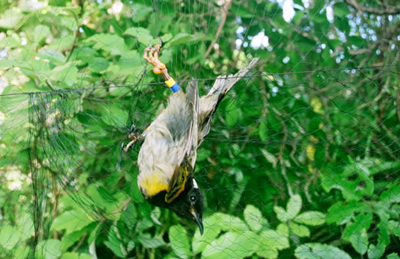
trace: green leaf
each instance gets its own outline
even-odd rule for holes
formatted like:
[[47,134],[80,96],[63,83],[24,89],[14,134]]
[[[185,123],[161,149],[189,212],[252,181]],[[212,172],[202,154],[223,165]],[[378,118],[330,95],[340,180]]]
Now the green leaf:
[[263,121],[259,124],[258,129],[259,135],[261,140],[265,142],[266,141],[268,140],[268,133],[267,120],[266,120],[264,121]]
[[278,258],[279,253],[277,249],[269,247],[259,247],[257,251],[257,255],[263,258],[271,259],[275,259]]
[[128,119],[128,111],[124,110],[115,104],[110,104],[110,105],[102,107],[102,120],[107,124],[111,126],[118,127],[125,127],[127,123]]
[[108,240],[103,243],[113,252],[113,253],[119,257],[124,258],[126,257],[127,253],[127,252],[123,243],[120,237],[121,235],[117,226],[115,225],[113,225],[108,233]]
[[267,161],[273,165],[273,168],[277,168],[276,167],[278,160],[277,158],[266,150],[265,149],[261,149],[262,154],[263,154]]
[[109,63],[105,58],[99,57],[95,57],[89,61],[89,65],[90,69],[92,72],[99,73],[107,69],[109,65]]
[[46,39],[50,34],[51,36],[51,32],[48,26],[42,25],[38,25],[35,27],[34,34],[34,42],[37,43],[43,39]]
[[155,248],[166,245],[166,244],[162,237],[151,237],[151,235],[146,233],[139,236],[137,239],[144,247],[149,248]]
[[47,239],[49,240],[42,241],[39,243],[36,249],[36,255],[35,259],[58,259],[61,255],[61,243],[59,240]]
[[7,225],[3,226],[2,226],[0,230],[0,245],[7,250],[11,250],[16,247],[23,237],[19,231],[13,226]]
[[210,157],[211,153],[211,151],[203,148],[199,148],[201,149],[198,149],[197,156],[197,161],[203,161]]
[[193,35],[185,33],[179,33],[172,38],[172,40],[167,43],[165,47],[166,48],[182,44],[189,43],[201,40],[206,40],[206,38],[204,34],[195,34]]
[[119,36],[114,34],[109,34],[104,33],[100,34],[97,34],[87,39],[87,41],[92,42],[96,44],[92,47],[96,49],[101,49],[103,50],[111,53],[111,55],[122,55],[126,54],[129,50],[129,49],[126,45],[123,38]]
[[278,206],[274,206],[274,208],[273,208],[276,214],[277,214],[277,218],[282,222],[286,222],[290,220],[290,216],[288,214],[285,210],[284,208]]
[[67,235],[75,231],[77,231],[83,228],[92,222],[94,221],[88,217],[85,211],[81,210],[70,210],[72,211],[67,211],[58,216],[53,222],[51,228],[51,229],[59,231],[64,230],[65,230]]
[[236,125],[240,119],[242,115],[242,112],[239,105],[238,105],[236,101],[232,100],[226,105],[225,119],[228,126],[232,127]]
[[395,220],[390,220],[388,223],[388,228],[389,232],[398,237],[399,239],[400,237],[400,222],[394,221]]
[[333,5],[334,14],[339,17],[342,18],[351,13],[348,7],[345,3],[341,2],[338,2]]
[[345,240],[350,241],[352,245],[357,252],[361,254],[363,254],[367,251],[368,245],[368,238],[367,231],[369,228],[371,224],[372,220],[372,214],[361,214],[355,218],[353,223],[348,224],[342,234],[342,238]]
[[321,225],[325,223],[325,214],[315,211],[308,211],[310,212],[306,212],[302,213],[295,218],[294,221],[298,223],[300,223],[311,226],[317,226]]
[[263,218],[260,210],[254,206],[249,204],[250,205],[247,205],[244,211],[244,217],[247,224],[250,228],[252,230],[258,232],[262,227],[262,223],[265,219]]
[[295,252],[295,256],[300,259],[339,259],[337,258],[344,259],[351,259],[351,258],[347,253],[340,249],[336,247],[328,245],[316,243],[307,243],[309,244],[304,244],[296,248]]
[[152,35],[151,37],[150,31],[144,28],[139,27],[135,28],[136,27],[130,27],[132,28],[128,28],[125,32],[126,35],[129,35],[137,38],[138,41],[146,46],[150,46],[159,43],[159,39],[154,39]]
[[352,203],[347,204],[347,205],[342,202],[339,202],[334,204],[328,209],[328,213],[326,218],[326,222],[329,224],[335,223],[339,225],[340,225],[344,224],[348,222],[354,217],[354,213],[356,212],[358,208],[357,203],[352,202]]
[[78,73],[78,69],[73,65],[69,63],[66,64],[62,66],[59,66],[55,68],[48,73],[50,75],[50,79],[55,82],[62,82],[66,84],[67,86],[71,87],[77,81]]
[[388,205],[392,203],[399,203],[400,201],[400,187],[398,184],[397,186],[393,186],[393,187],[383,192],[382,193],[380,196],[380,201]]
[[286,211],[290,220],[297,216],[301,209],[302,205],[302,200],[300,195],[297,194],[290,197],[289,201],[287,205]]
[[366,229],[362,229],[360,233],[358,233],[354,232],[350,237],[349,240],[351,243],[353,247],[359,254],[364,255],[368,248],[368,235]]
[[172,249],[176,255],[180,258],[184,259],[185,258],[189,258],[191,254],[188,236],[186,231],[183,227],[179,225],[175,225],[175,226],[170,227],[168,236],[170,240]]
[[221,230],[219,219],[218,220],[214,213],[212,216],[208,217],[203,220],[204,231],[203,235],[200,235],[200,232],[197,228],[193,238],[192,245],[193,250],[194,254],[197,254],[203,251],[207,245],[208,245],[220,234]]
[[388,259],[400,259],[400,256],[396,253],[392,253],[390,254],[385,258]]
[[308,228],[305,226],[299,225],[295,223],[291,222],[290,224],[290,228],[293,232],[295,234],[300,237],[308,237],[310,236],[310,232]]
[[79,254],[75,252],[66,252],[68,253],[64,253],[61,258],[62,259],[80,259],[79,256]]
[[75,38],[73,35],[68,35],[66,36],[61,38],[55,39],[47,46],[58,51],[61,51],[70,50],[73,46]]
[[385,245],[379,244],[376,246],[372,244],[371,244],[368,249],[368,253],[367,254],[369,259],[378,259],[382,258],[383,253],[384,255],[385,249]]
[[24,14],[22,14],[20,10],[16,8],[9,8],[11,9],[7,9],[0,17],[0,27],[7,29],[13,29],[17,30],[19,26],[17,26],[22,19],[24,18]]
[[202,254],[202,258],[207,259],[227,259],[236,258],[238,259],[247,257],[251,255],[256,251],[257,247],[257,236],[254,232],[246,231],[241,233],[229,232],[221,236],[216,240],[211,242],[204,250]]
[[249,230],[245,222],[243,222],[240,218],[232,216],[227,214],[221,213],[216,213],[212,216],[216,218],[215,219],[216,224],[221,228],[221,230],[228,232],[241,232]]
[[260,233],[259,240],[259,247],[258,251],[262,250],[267,248],[275,250],[282,250],[287,248],[290,246],[289,241],[289,240],[286,234],[281,232],[282,231],[269,230],[265,230]]

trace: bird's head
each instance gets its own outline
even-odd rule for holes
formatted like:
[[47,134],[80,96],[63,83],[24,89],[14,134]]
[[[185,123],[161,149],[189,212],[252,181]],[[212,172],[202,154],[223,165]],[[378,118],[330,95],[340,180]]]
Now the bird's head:
[[204,206],[204,201],[203,196],[196,182],[193,178],[189,178],[186,184],[185,189],[174,201],[169,204],[168,208],[173,211],[181,217],[186,218],[192,220],[196,222],[202,235],[203,231],[202,217]]

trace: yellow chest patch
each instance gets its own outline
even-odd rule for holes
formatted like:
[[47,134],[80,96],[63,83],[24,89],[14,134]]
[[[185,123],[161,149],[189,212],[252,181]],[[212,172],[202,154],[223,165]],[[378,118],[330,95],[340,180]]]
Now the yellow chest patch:
[[156,174],[151,174],[150,176],[143,179],[139,182],[139,185],[142,191],[147,197],[151,197],[156,195],[157,194],[162,191],[168,191],[169,186],[166,182],[165,179]]

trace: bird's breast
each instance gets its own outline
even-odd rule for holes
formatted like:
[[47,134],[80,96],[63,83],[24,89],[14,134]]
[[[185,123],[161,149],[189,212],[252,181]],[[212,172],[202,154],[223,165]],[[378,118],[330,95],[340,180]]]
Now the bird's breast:
[[152,197],[163,191],[168,191],[169,186],[167,181],[163,175],[159,173],[160,174],[154,173],[150,173],[145,175],[140,175],[138,180],[138,184],[142,192],[146,197],[147,198]]

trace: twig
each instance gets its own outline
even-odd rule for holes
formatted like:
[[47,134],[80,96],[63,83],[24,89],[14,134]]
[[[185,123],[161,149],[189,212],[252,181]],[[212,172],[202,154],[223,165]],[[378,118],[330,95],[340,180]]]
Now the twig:
[[355,0],[347,0],[347,3],[355,8],[358,12],[362,13],[365,12],[370,14],[383,15],[393,15],[400,14],[400,8],[395,7],[393,6],[385,8],[377,9],[379,8],[366,7],[361,5]]
[[233,0],[226,0],[225,4],[222,8],[222,15],[221,22],[218,28],[215,36],[208,48],[205,54],[204,53],[204,58],[207,58],[215,44],[219,37],[226,22],[226,20],[229,10],[231,7],[231,1]]

